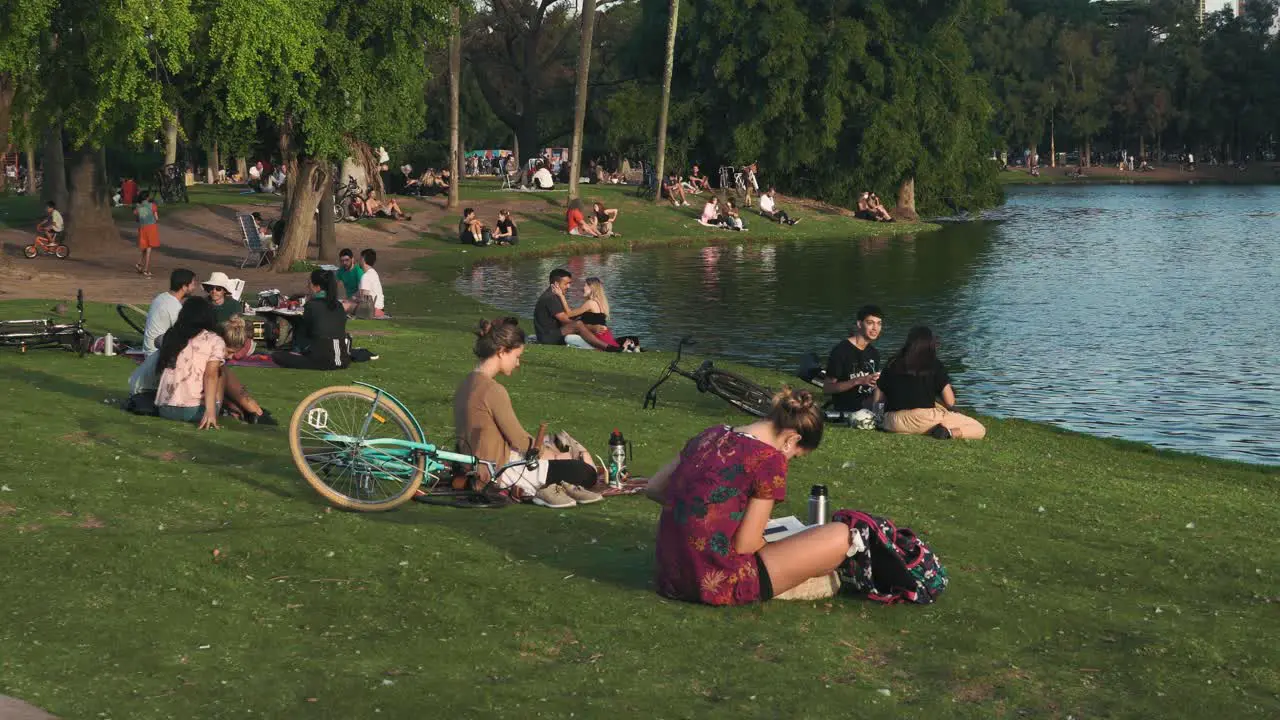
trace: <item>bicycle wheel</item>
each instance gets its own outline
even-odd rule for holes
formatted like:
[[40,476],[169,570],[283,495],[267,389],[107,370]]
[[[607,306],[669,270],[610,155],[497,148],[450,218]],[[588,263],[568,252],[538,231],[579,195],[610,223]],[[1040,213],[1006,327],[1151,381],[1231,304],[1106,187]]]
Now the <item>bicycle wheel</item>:
[[25,258],[32,259],[38,256],[38,249],[36,245],[32,244],[24,247],[23,251]]
[[289,444],[295,465],[308,483],[332,504],[345,509],[369,512],[390,510],[409,500],[422,482],[425,469],[425,455],[402,446],[375,444],[380,440],[396,440],[422,445],[424,439],[406,414],[385,398],[377,398],[373,390],[356,386],[333,386],[316,391],[299,403],[289,423]]
[[56,258],[61,259],[66,259],[69,255],[69,246],[59,244],[59,245],[54,246],[54,254]]
[[706,374],[706,382],[709,391],[749,414],[759,417],[767,416],[772,406],[773,391],[730,372],[712,369]]

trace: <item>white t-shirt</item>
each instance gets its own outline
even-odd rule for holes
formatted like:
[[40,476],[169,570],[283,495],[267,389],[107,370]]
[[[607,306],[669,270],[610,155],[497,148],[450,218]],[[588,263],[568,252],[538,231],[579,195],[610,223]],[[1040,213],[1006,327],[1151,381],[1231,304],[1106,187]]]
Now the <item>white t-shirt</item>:
[[183,303],[169,292],[162,292],[155,297],[149,307],[144,327],[143,349],[147,356],[157,352],[158,348],[156,344],[157,340],[175,324]]
[[759,208],[762,213],[773,213],[775,210],[775,203],[773,197],[766,193],[761,195],[759,198]]
[[54,232],[62,232],[64,229],[64,219],[60,211],[54,209],[50,215],[51,226]]
[[544,167],[538,169],[533,175],[533,181],[540,189],[552,189],[555,185],[550,171]]
[[383,288],[378,273],[374,268],[370,267],[365,270],[359,285],[358,290],[373,299],[374,308],[381,311],[384,307],[384,299]]
[[254,165],[249,167],[249,174],[250,178],[255,179],[260,179],[261,175],[261,170],[256,166],[258,165]]

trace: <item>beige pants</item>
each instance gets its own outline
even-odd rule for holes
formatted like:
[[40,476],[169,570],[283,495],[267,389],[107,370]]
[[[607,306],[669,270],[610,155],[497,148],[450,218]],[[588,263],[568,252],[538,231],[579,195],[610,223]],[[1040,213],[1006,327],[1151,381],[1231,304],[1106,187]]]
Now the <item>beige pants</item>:
[[940,424],[949,430],[954,438],[975,440],[983,438],[986,432],[984,426],[976,420],[956,412],[946,410],[939,405],[933,408],[905,410],[886,413],[881,427],[888,432],[904,434],[925,434],[933,427]]

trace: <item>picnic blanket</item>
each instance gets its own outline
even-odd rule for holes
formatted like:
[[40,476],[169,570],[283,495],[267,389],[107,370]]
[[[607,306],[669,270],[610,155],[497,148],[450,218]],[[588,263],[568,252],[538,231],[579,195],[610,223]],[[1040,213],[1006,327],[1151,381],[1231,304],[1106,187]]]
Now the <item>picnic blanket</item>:
[[[254,353],[239,359],[230,359],[225,363],[229,366],[273,368],[279,368],[280,366],[273,362],[270,355],[266,353]],[[141,364],[145,358],[145,354],[141,349],[131,348],[120,354],[131,359],[136,363]]]
[[642,494],[650,479],[642,477],[628,476],[621,487],[606,487],[602,489],[591,489],[605,496],[631,495]]

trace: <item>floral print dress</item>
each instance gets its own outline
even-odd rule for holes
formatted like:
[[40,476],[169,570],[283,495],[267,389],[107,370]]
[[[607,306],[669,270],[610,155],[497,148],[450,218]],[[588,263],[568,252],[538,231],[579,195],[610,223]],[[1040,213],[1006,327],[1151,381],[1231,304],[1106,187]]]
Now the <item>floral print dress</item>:
[[783,453],[755,438],[722,425],[704,431],[687,444],[665,490],[657,540],[657,591],[665,597],[714,605],[739,605],[759,601],[761,593],[755,555],[734,552],[732,543],[751,498],[779,501],[785,500],[787,461]]

